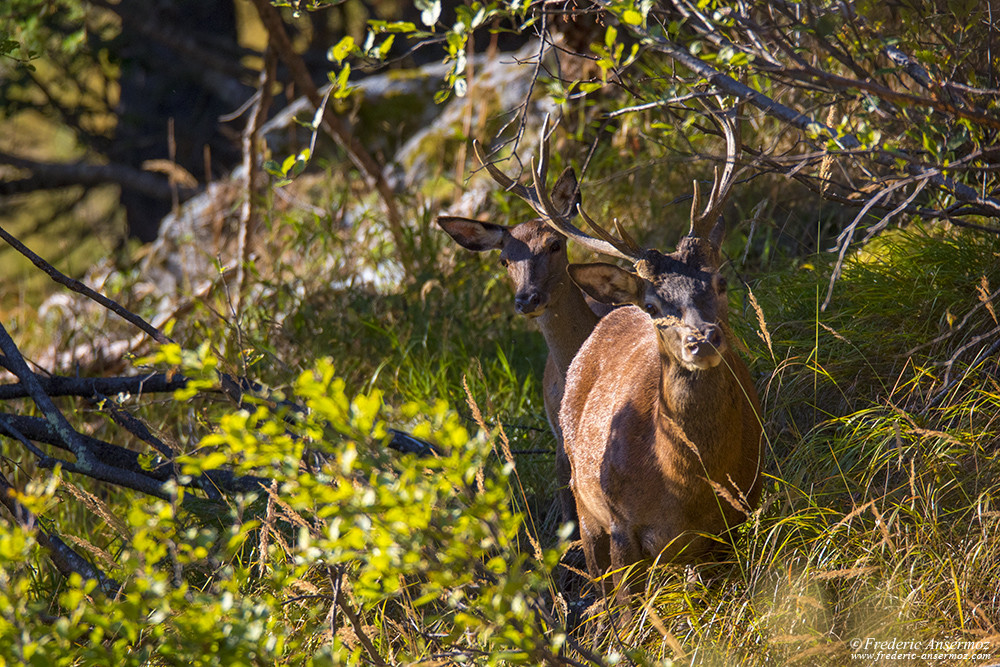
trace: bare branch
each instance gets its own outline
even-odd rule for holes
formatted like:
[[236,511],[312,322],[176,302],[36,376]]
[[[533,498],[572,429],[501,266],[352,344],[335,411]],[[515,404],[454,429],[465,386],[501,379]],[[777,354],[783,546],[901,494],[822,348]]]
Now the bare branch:
[[117,314],[149,335],[159,343],[168,343],[173,341],[157,329],[143,319],[127,310],[120,305],[77,280],[64,275],[28,248],[0,226],[0,237],[20,253],[26,257],[37,267],[45,272],[50,278],[76,292],[84,295]]
[[[383,176],[382,168],[367,151],[357,138],[345,127],[331,109],[327,107],[322,121],[334,140],[346,151],[351,160],[375,187],[385,205],[391,230],[397,243],[401,242],[403,238],[401,218],[395,202],[395,194]],[[252,0],[269,36],[269,42],[289,70],[297,89],[305,93],[314,109],[322,109],[322,98],[300,56],[295,52],[278,11],[268,0]]]
[[78,574],[85,580],[97,580],[101,589],[107,595],[113,596],[120,590],[121,584],[106,575],[67,545],[57,535],[42,528],[36,516],[16,499],[16,491],[0,471],[0,504],[4,505],[19,525],[26,530],[34,533],[36,541],[47,550],[53,563],[63,576],[68,577],[74,573]]
[[265,52],[264,65],[259,78],[258,90],[254,97],[251,115],[243,134],[243,165],[246,176],[246,186],[245,199],[241,211],[237,237],[236,264],[237,269],[233,308],[238,317],[241,311],[242,300],[246,271],[250,258],[250,250],[258,219],[258,183],[260,171],[258,160],[260,153],[259,143],[260,129],[266,118],[273,98],[271,88],[275,74],[275,59],[273,50],[269,48]]
[[[912,180],[903,180],[895,183],[881,190],[868,201],[852,222],[841,234],[839,239],[840,247],[837,261],[832,272],[826,297],[819,310],[825,311],[831,301],[835,283],[840,275],[845,257],[859,223],[870,210],[881,200],[887,198],[895,190],[909,184]],[[887,214],[877,223],[871,227],[864,241],[868,240],[886,226],[891,218],[906,208],[926,185],[929,179],[925,178],[920,180],[917,188],[905,201]]]
[[[32,175],[27,178],[11,181],[0,181],[0,194],[7,195],[20,193],[35,189],[51,189],[77,185],[90,186],[109,184],[116,184],[155,198],[171,198],[173,189],[167,180],[150,172],[119,164],[59,163],[44,163],[0,152],[0,164],[6,164],[30,171]],[[184,197],[191,197],[196,191],[192,188],[179,188],[179,194]]]
[[[862,148],[862,143],[854,136],[850,134],[839,136],[836,131],[817,121],[720,72],[706,62],[692,55],[683,47],[664,37],[640,31],[633,27],[645,40],[651,48],[669,56],[698,75],[726,94],[733,95],[750,103],[765,113],[807,133],[821,133],[836,138],[842,147],[850,150]],[[907,168],[913,176],[930,178],[930,182],[947,191],[965,203],[977,205],[982,211],[982,215],[1000,215],[1000,200],[980,194],[976,189],[948,178],[936,170],[926,168],[909,159]],[[878,163],[895,168],[899,155],[872,149],[872,159]]]
[[[98,378],[88,378],[64,376],[48,376],[34,375],[44,392],[51,397],[60,396],[78,396],[82,397],[105,396],[112,396],[123,393],[131,393],[135,394],[172,392],[185,387],[189,379],[180,374],[152,373],[147,375],[128,377]],[[0,385],[0,401],[31,396],[24,383],[18,383]],[[0,365],[6,366],[0,357]]]
[[944,113],[995,129],[1000,129],[1000,120],[980,111],[965,110],[947,101],[898,92],[884,86],[866,81],[844,77],[823,71],[813,67],[809,66],[800,68],[784,68],[776,72],[794,79],[802,80],[817,79],[836,89],[844,90],[855,89],[867,91],[885,100],[899,104],[925,106]]

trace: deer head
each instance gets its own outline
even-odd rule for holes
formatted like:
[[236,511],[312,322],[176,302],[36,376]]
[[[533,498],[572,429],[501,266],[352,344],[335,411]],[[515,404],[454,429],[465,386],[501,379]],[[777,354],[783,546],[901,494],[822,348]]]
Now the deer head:
[[[439,216],[436,221],[455,241],[468,250],[479,252],[500,250],[500,264],[505,268],[514,289],[515,308],[519,314],[531,318],[541,315],[550,304],[550,300],[560,284],[564,283],[568,261],[564,237],[540,219],[533,219],[515,226],[510,226],[453,216]],[[572,169],[568,167],[560,176],[553,189],[551,199],[553,207],[569,219],[573,216],[580,200],[577,180]]]
[[739,147],[736,125],[725,115],[712,115],[727,142],[726,164],[721,179],[717,168],[708,202],[702,211],[698,181],[694,182],[690,233],[679,243],[676,252],[665,254],[653,248],[643,248],[615,221],[617,237],[596,223],[581,209],[579,213],[599,238],[592,237],[574,226],[564,204],[560,207],[547,195],[544,185],[548,164],[549,149],[544,127],[537,167],[532,169],[533,185],[530,189],[514,182],[487,161],[479,144],[475,144],[476,153],[497,182],[526,201],[550,227],[597,253],[624,259],[632,263],[634,270],[629,271],[607,263],[570,265],[568,271],[574,282],[587,294],[599,302],[615,305],[628,304],[639,306],[652,318],[659,336],[660,350],[688,370],[702,370],[719,365],[727,346],[724,332],[728,308],[725,279],[719,272],[723,224],[721,213],[730,193]]

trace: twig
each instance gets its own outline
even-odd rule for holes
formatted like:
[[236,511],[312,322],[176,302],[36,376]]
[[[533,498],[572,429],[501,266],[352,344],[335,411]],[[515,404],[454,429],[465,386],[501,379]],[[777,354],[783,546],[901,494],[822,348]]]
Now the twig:
[[[851,224],[841,235],[841,246],[837,261],[831,276],[826,297],[821,307],[821,311],[825,311],[831,300],[835,283],[841,272],[848,247],[851,242],[857,225],[870,209],[881,199],[886,197],[893,191],[909,183],[909,179],[894,184],[876,194],[862,209]],[[900,204],[886,214],[881,220],[870,227],[862,243],[866,243],[888,225],[892,218],[907,208],[925,187],[929,180],[928,176],[920,181],[912,194]]]
[[967,312],[965,316],[951,329],[933,339],[908,350],[903,356],[908,357],[920,350],[938,343],[942,342],[956,333],[963,330],[971,317],[977,312],[995,299],[1000,295],[1000,287],[982,300],[981,300]]
[[[388,667],[389,664],[378,652],[367,635],[359,618],[350,605],[341,591],[338,590],[338,594],[336,597],[336,602],[350,622],[353,628],[355,633],[365,649],[371,662],[382,667]],[[333,572],[329,572],[331,583],[334,583],[335,579],[343,576],[339,568],[329,568]]]
[[37,517],[16,499],[16,491],[0,471],[0,504],[4,505],[19,525],[26,530],[34,533],[36,541],[48,551],[50,559],[63,576],[68,577],[75,573],[80,575],[84,580],[96,580],[104,593],[113,597],[121,588],[121,584],[106,575],[67,545],[56,535],[47,531],[40,526]]
[[905,185],[900,182],[882,190],[869,200],[846,229],[840,235],[838,240],[840,244],[838,258],[831,275],[826,297],[820,308],[824,312],[831,300],[835,283],[840,275],[845,257],[858,225],[871,208],[875,206],[880,200],[886,198],[894,190]]
[[104,396],[97,394],[94,398],[95,402],[99,402],[115,423],[124,428],[134,436],[147,443],[168,459],[172,460],[175,455],[173,449],[164,443],[151,432],[143,422],[123,409],[118,407]]
[[[403,235],[401,218],[395,202],[395,194],[383,175],[382,168],[367,151],[357,138],[346,128],[328,107],[323,117],[323,123],[333,138],[347,153],[351,160],[374,186],[386,208],[389,225],[396,243],[402,247]],[[278,11],[268,0],[252,0],[255,7],[268,33],[270,46],[274,48],[288,69],[297,88],[307,96],[314,109],[320,109],[322,105],[321,95],[313,82],[301,57],[295,52]]]
[[114,301],[97,292],[83,283],[60,272],[0,226],[0,237],[56,282],[95,301],[110,310],[148,334],[160,344],[174,342],[156,328],[137,315],[132,313]]
[[959,354],[963,353],[969,346],[978,342],[991,335],[1000,334],[1000,327],[998,327],[988,333],[978,337],[973,341],[959,349],[952,357],[949,361],[946,373],[946,382],[944,387],[928,401],[924,409],[925,413],[937,405],[954,387],[963,381],[968,374],[972,372],[976,366],[977,362],[982,363],[991,355],[1000,350],[1000,336],[985,350],[980,353],[962,376],[951,380],[947,379],[950,374],[952,365],[957,358]]
[[243,134],[243,165],[247,180],[246,185],[245,198],[240,215],[237,239],[237,268],[233,307],[238,320],[241,309],[247,267],[250,260],[250,251],[258,216],[257,193],[259,169],[259,136],[260,128],[266,119],[272,100],[271,86],[274,78],[275,62],[274,51],[267,47],[264,58],[264,65],[259,77],[258,91],[255,96],[251,115]]
[[[631,30],[646,41],[650,48],[669,56],[725,93],[747,101],[765,113],[805,132],[820,132],[836,138],[839,144],[845,149],[856,149],[864,146],[854,135],[846,134],[839,136],[837,132],[817,121],[720,72],[704,61],[692,55],[683,47],[662,36],[653,34],[630,25]],[[907,161],[907,168],[915,177],[928,177],[932,183],[951,193],[960,200],[980,207],[984,215],[1000,215],[1000,200],[981,194],[975,189],[945,176],[936,170],[926,168],[914,162],[910,156],[890,153],[885,151],[872,150],[872,159],[879,164],[894,167],[899,156]]]
[[862,244],[866,244],[876,235],[885,229],[893,218],[901,212],[908,209],[913,201],[928,184],[929,179],[921,179],[912,193],[902,202],[895,208],[887,214],[877,223],[869,228],[865,236],[862,240]]
[[798,69],[784,68],[775,72],[796,80],[817,79],[836,89],[844,90],[853,89],[864,90],[884,100],[898,104],[925,106],[944,113],[995,129],[1000,129],[1000,121],[983,112],[964,110],[947,101],[922,97],[907,93],[900,93],[881,85],[856,79],[852,79],[829,73],[810,66]]
[[[167,180],[147,171],[138,170],[128,166],[119,164],[53,163],[44,163],[0,152],[0,164],[6,164],[28,170],[32,173],[32,176],[12,181],[0,181],[0,194],[7,195],[41,189],[52,189],[75,185],[94,186],[110,183],[117,184],[143,194],[162,199],[171,197],[171,186]],[[197,191],[192,188],[180,188],[182,196],[189,197]]]
[[621,109],[604,114],[604,118],[614,118],[622,115],[670,105],[677,104],[696,98],[707,97],[716,95],[718,91],[700,91],[672,98],[659,100],[651,102]]

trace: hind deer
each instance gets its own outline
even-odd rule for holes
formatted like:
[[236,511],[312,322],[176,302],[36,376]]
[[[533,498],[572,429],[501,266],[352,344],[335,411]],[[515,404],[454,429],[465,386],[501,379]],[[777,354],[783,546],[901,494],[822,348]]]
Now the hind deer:
[[690,232],[670,254],[639,246],[616,221],[617,238],[580,212],[599,238],[586,235],[552,204],[543,187],[549,156],[544,145],[531,189],[516,187],[495,166],[489,170],[494,179],[526,200],[548,225],[592,251],[631,262],[633,271],[602,263],[568,266],[571,277],[590,296],[605,303],[626,304],[602,318],[573,361],[566,377],[560,420],[588,571],[595,580],[611,568],[614,585],[620,585],[625,567],[650,559],[685,562],[709,550],[715,536],[741,523],[760,498],[761,412],[749,371],[729,343],[726,281],[720,273],[721,211],[731,188],[739,140],[731,119],[715,117],[727,140],[727,161],[721,180],[717,172],[707,207],[700,213],[698,185],[695,181]]
[[[556,473],[559,490],[557,494],[563,521],[576,521],[575,503],[569,487],[570,466],[564,451],[558,419],[566,375],[573,357],[593,330],[598,318],[567,273],[568,260],[564,238],[540,219],[533,219],[512,227],[455,216],[439,216],[436,221],[461,247],[478,252],[500,250],[500,262],[505,268],[514,290],[515,309],[521,315],[535,321],[546,342],[549,351],[543,377],[543,395],[545,411],[551,428],[556,438]],[[572,217],[579,202],[577,181],[571,168],[566,168],[553,187],[551,198],[554,207],[567,217]]]

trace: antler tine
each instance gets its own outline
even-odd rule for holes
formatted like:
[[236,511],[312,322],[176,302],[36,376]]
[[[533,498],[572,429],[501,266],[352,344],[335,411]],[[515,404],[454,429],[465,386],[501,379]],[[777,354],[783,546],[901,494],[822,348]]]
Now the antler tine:
[[556,210],[545,186],[549,157],[549,147],[546,135],[548,120],[546,116],[542,129],[538,167],[532,159],[531,170],[533,182],[531,188],[521,185],[506,175],[488,159],[479,141],[475,139],[473,146],[477,158],[496,182],[507,191],[513,193],[528,203],[547,224],[558,232],[597,253],[635,262],[642,258],[642,249],[627,235],[616,221],[616,226],[624,240],[619,240],[600,227],[581,211],[584,218],[595,230],[601,238],[597,239],[588,235],[569,222],[569,216]]
[[691,224],[691,235],[703,237],[708,236],[705,226],[714,226],[730,196],[737,159],[740,148],[740,143],[737,131],[733,123],[725,113],[718,113],[712,112],[710,116],[715,124],[719,127],[726,140],[726,157],[723,172],[720,179],[718,167],[714,169],[712,189],[704,211],[699,214],[700,200],[697,181],[694,185],[694,197],[692,205]]
[[539,173],[532,164],[532,173],[534,181],[534,190],[541,206],[536,210],[549,226],[568,238],[599,254],[603,254],[632,262],[638,261],[641,257],[639,253],[630,252],[628,246],[615,238],[596,224],[578,207],[581,214],[588,223],[602,238],[598,239],[588,235],[572,224],[567,216],[556,211]]
[[631,255],[637,258],[643,254],[643,249],[627,231],[623,225],[619,221],[616,216],[613,220],[614,227],[618,233],[622,243]]
[[493,179],[496,182],[505,190],[513,193],[519,197],[525,200],[534,207],[533,203],[534,198],[531,192],[524,186],[519,184],[509,177],[487,158],[482,146],[478,140],[474,140],[473,147],[477,158]]
[[541,182],[544,186],[547,180],[547,175],[549,160],[549,142],[548,129],[549,117],[547,113],[543,118],[542,125],[539,137],[539,159],[537,171]]
[[613,245],[617,245],[618,241],[615,237],[595,221],[580,207],[578,210],[581,216],[587,224],[601,240]]

